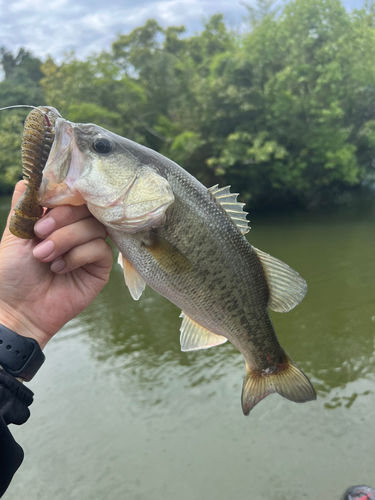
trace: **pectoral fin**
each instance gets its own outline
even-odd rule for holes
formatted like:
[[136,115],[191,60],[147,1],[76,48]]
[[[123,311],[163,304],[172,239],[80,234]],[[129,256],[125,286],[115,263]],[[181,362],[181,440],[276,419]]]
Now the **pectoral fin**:
[[183,312],[180,315],[183,319],[180,330],[181,334],[180,337],[181,351],[189,351],[209,348],[225,343],[228,339],[220,335],[215,334],[204,328],[190,318]]
[[283,262],[269,255],[254,247],[252,247],[258,256],[263,268],[267,280],[269,291],[269,301],[268,305],[273,311],[280,312],[288,312],[301,302],[307,291],[307,286],[306,282],[298,273]]
[[138,300],[141,296],[145,288],[146,283],[143,279],[130,263],[129,261],[125,259],[120,252],[118,258],[118,263],[123,267],[124,273],[125,282],[133,299]]
[[171,274],[182,274],[191,270],[191,264],[187,258],[174,246],[155,232],[151,231],[150,235],[151,239],[151,244],[145,246],[152,256],[166,273]]

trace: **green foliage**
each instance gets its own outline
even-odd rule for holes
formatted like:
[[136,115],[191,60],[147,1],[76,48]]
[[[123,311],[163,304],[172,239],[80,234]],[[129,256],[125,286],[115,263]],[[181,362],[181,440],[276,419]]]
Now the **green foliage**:
[[[153,19],[129,33],[118,36],[111,49],[81,61],[71,54],[59,65],[49,57],[43,64],[23,48],[14,56],[2,48],[1,61],[6,77],[0,84],[0,105],[27,103],[39,105],[46,102],[58,109],[64,117],[76,122],[93,122],[154,149],[176,161],[208,186],[215,184],[231,184],[252,207],[297,203],[308,205],[375,178],[375,8],[372,2],[348,14],[339,0],[290,0],[281,11],[272,0],[258,0],[255,8],[244,3],[249,28],[239,35],[229,30],[222,15],[215,15],[205,23],[200,33],[186,37],[184,26],[163,28]],[[7,149],[0,162],[2,188],[14,178],[16,143],[10,139],[16,133],[16,118],[6,121],[0,117],[0,134]]]
[[[0,82],[0,108],[16,104],[43,105],[45,101],[44,92],[40,84],[40,80],[43,75],[41,71],[41,61],[33,56],[29,51],[21,48],[16,56],[2,48],[0,50],[0,62],[5,74],[5,79]],[[0,194],[10,193],[15,183],[22,177],[21,158],[21,143],[24,117],[28,115],[26,111],[7,111],[0,112],[0,142],[1,146],[0,167]]]
[[267,13],[260,22],[256,22],[254,29],[243,37],[242,44],[231,61],[216,68],[217,80],[217,96],[230,110],[230,119],[235,111],[238,121],[224,141],[215,143],[215,155],[208,164],[227,179],[236,171],[238,185],[243,185],[246,197],[259,204],[271,204],[293,198],[304,204],[314,201],[323,193],[356,185],[369,175],[369,159],[374,157],[374,150],[363,128],[367,120],[374,118],[375,104],[373,60],[375,56],[374,19],[370,9],[348,14],[338,0],[298,0],[288,3],[279,17]]
[[0,134],[0,142],[2,150],[2,154],[0,156],[0,194],[6,194],[11,192],[16,182],[22,178],[21,159],[21,142],[23,127],[22,121],[17,114],[7,115],[1,123]]
[[63,63],[59,66],[50,58],[41,66],[45,76],[41,82],[48,102],[56,108],[67,119],[72,121],[97,123],[117,133],[139,141],[137,131],[138,121],[134,111],[146,100],[143,89],[136,81],[126,75],[109,54],[103,53],[95,57],[91,57],[84,61],[77,60],[73,54],[69,55]]
[[41,61],[33,57],[30,52],[21,48],[15,57],[3,47],[0,50],[0,64],[2,65],[5,75],[5,79],[0,82],[0,107],[9,106],[15,104],[34,104],[36,101],[40,105],[44,104],[44,93],[39,83],[43,75],[41,71]]

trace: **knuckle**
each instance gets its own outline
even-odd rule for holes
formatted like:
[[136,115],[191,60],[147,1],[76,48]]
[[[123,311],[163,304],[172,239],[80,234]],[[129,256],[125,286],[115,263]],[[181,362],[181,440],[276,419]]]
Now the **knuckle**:
[[97,238],[99,239],[94,240],[94,242],[98,247],[98,248],[101,252],[102,253],[109,252],[107,251],[112,249],[111,248],[109,244],[103,239],[101,238]]
[[70,221],[75,219],[76,215],[76,212],[77,208],[70,205],[65,206],[61,207],[62,209],[62,213],[63,217]]
[[54,208],[51,212],[51,215],[55,220],[59,227],[67,226],[79,220],[87,217],[88,213],[87,207],[85,205],[79,206],[65,205]]
[[108,236],[105,228],[101,223],[99,223],[100,225],[100,231],[101,237],[103,241],[106,240],[107,236]]
[[94,231],[97,236],[102,239],[106,239],[107,238],[107,234],[105,228],[102,223],[101,223],[96,219],[92,216],[87,220],[87,222]]
[[113,258],[113,254],[112,249],[109,243],[103,239],[99,239],[98,242],[99,247],[98,248],[101,256],[106,259],[111,259]]
[[67,222],[67,224],[70,224],[77,219],[79,215],[78,210],[79,212],[80,207],[76,207],[71,205],[67,205],[60,208],[62,208],[61,216],[63,220]]

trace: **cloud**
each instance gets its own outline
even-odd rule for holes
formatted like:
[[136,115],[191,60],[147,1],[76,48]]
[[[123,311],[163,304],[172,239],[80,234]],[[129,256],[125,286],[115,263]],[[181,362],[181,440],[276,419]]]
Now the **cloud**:
[[[119,33],[128,33],[133,29],[144,24],[148,18],[155,18],[162,26],[175,25],[185,25],[189,34],[202,29],[202,21],[219,12],[224,14],[231,27],[239,26],[246,11],[239,1],[227,0],[100,0],[0,0],[0,45],[16,53],[21,46],[31,50],[34,54],[43,59],[49,54],[59,61],[63,58],[64,52],[75,51],[79,57],[85,57],[91,53],[109,49]],[[358,6],[358,0],[343,0],[347,8]],[[247,3],[255,3],[255,0],[247,0]]]
[[[20,0],[16,1],[10,2],[9,7],[10,12],[18,13],[22,12],[24,13],[28,11],[36,12],[45,13],[47,9],[47,4],[46,0]],[[59,10],[64,7],[68,4],[69,0],[55,0],[48,4],[48,12]]]

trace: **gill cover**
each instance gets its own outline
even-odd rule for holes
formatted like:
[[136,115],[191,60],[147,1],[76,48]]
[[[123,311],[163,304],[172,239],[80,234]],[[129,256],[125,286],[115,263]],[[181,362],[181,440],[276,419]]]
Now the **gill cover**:
[[150,228],[155,228],[165,223],[165,212],[175,199],[170,184],[150,165],[143,164],[127,147],[129,141],[96,125],[90,124],[74,124],[62,119],[56,123],[56,138],[45,169],[40,194],[40,201],[42,205],[49,207],[65,204],[79,205],[86,204],[93,215],[106,226],[129,233],[133,233]]
[[174,201],[174,196],[168,181],[157,173],[151,167],[143,166],[136,170],[134,176],[129,182],[125,184],[125,192],[121,193],[118,199],[111,203],[105,205],[99,204],[95,201],[88,201],[87,205],[91,213],[104,224],[114,229],[121,230],[127,233],[134,233],[143,230],[159,227],[165,223],[165,213],[167,209]]

